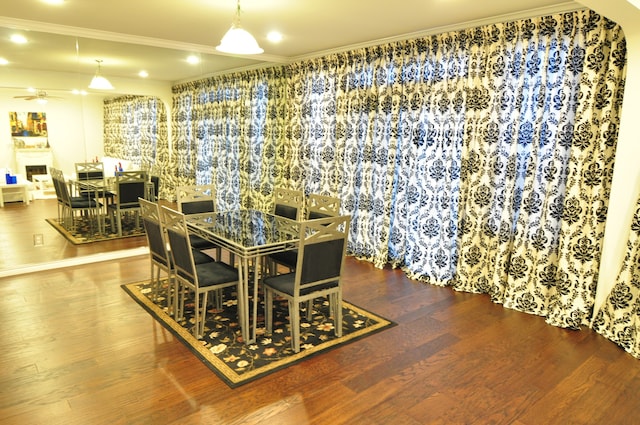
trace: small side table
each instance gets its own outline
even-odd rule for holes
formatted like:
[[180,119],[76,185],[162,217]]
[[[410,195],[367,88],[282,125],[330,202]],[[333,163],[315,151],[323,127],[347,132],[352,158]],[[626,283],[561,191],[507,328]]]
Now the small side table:
[[0,184],[0,207],[4,207],[4,200],[6,195],[11,194],[22,194],[22,200],[27,206],[30,202],[30,196],[29,187],[31,183],[27,181],[20,181],[15,184],[6,184],[3,180]]

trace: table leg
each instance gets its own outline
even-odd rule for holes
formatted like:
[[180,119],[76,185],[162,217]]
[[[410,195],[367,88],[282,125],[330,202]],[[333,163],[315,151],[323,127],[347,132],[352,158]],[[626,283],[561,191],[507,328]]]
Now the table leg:
[[259,280],[258,267],[258,256],[254,260],[254,264],[253,301],[252,324],[253,324],[252,331],[252,341],[256,341],[257,327],[257,321],[258,299],[258,284]]
[[248,287],[248,277],[246,265],[248,259],[240,257],[238,266],[238,277],[239,281],[238,290],[238,313],[242,337],[245,343],[246,344],[250,343],[249,312]]

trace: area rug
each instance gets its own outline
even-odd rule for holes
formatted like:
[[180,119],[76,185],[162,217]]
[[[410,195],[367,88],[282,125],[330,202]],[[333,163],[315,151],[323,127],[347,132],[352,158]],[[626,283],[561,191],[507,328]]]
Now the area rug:
[[105,232],[102,234],[95,231],[97,227],[96,223],[90,223],[88,218],[81,217],[77,219],[75,229],[67,229],[59,222],[57,218],[49,218],[45,220],[68,240],[75,245],[131,237],[144,236],[145,232],[142,226],[142,220],[140,220],[137,227],[135,218],[124,218],[122,221],[122,236],[118,236],[117,231],[112,231],[110,219],[105,219]]
[[[311,321],[306,321],[306,313],[301,313],[301,349],[299,353],[294,353],[291,347],[287,304],[286,300],[274,300],[273,335],[266,335],[263,325],[263,317],[259,316],[256,342],[252,344],[245,344],[242,338],[237,316],[237,303],[234,290],[225,292],[222,312],[209,310],[205,328],[205,336],[201,339],[195,338],[190,331],[193,324],[193,302],[188,302],[185,306],[185,318],[177,322],[167,313],[165,296],[159,296],[155,302],[150,297],[151,287],[148,281],[121,285],[125,291],[159,322],[188,347],[190,351],[230,387],[234,388],[255,380],[319,354],[370,335],[395,325],[395,323],[343,300],[343,337],[335,337],[332,320],[329,316],[329,306],[325,299],[315,299]],[[259,312],[265,311],[261,301]],[[166,280],[161,287],[166,291]]]

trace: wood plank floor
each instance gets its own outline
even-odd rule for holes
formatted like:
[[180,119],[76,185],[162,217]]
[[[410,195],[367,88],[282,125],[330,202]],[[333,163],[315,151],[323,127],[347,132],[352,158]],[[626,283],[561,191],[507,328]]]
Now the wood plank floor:
[[[145,256],[0,278],[0,315],[2,322],[0,345],[0,424],[408,424],[635,424],[640,416],[640,362],[592,330],[570,331],[548,326],[542,318],[504,309],[484,296],[457,292],[412,281],[398,270],[378,270],[368,263],[349,258],[346,269],[345,299],[397,322],[398,326],[316,357],[236,389],[230,389],[157,323],[120,288],[121,284],[148,278],[149,266]],[[13,216],[4,210],[2,232],[24,220],[24,213]],[[22,255],[6,251],[3,241],[2,256],[9,257]]]

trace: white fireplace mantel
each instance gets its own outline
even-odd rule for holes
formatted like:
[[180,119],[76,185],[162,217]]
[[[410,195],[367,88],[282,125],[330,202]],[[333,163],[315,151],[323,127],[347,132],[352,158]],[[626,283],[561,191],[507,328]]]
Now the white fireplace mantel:
[[53,154],[50,148],[27,148],[23,149],[15,149],[15,161],[18,169],[13,172],[26,176],[26,166],[46,165],[48,173],[53,165]]

